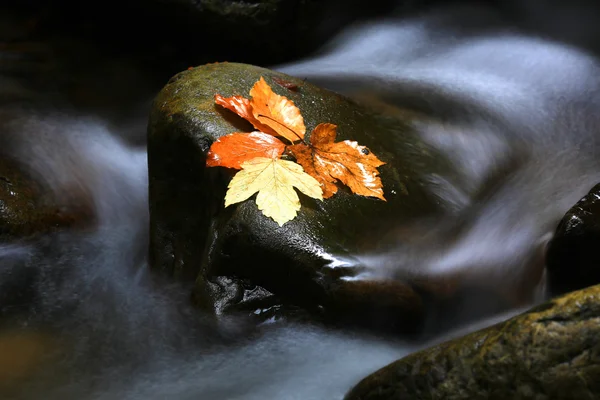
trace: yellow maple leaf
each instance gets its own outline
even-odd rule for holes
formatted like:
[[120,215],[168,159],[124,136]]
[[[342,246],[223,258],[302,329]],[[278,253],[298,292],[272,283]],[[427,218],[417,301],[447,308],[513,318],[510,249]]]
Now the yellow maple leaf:
[[300,201],[294,187],[310,197],[321,200],[323,192],[318,181],[306,173],[300,165],[291,161],[273,158],[258,157],[242,163],[240,171],[233,177],[228,186],[228,190],[225,197],[225,207],[245,200],[258,192],[256,199],[256,204],[263,214],[273,219],[281,226],[295,217],[300,207]]

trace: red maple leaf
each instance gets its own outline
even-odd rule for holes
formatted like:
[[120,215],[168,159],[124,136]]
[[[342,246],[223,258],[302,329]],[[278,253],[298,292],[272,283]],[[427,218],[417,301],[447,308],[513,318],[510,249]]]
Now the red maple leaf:
[[224,136],[215,141],[211,146],[207,155],[206,165],[209,167],[221,166],[230,168],[241,169],[241,164],[256,157],[279,158],[285,149],[285,144],[274,136],[263,132],[256,131],[248,133],[235,133]]

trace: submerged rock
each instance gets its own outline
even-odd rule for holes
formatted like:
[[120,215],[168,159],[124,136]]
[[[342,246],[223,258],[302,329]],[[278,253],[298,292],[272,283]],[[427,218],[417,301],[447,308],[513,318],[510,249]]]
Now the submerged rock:
[[600,283],[600,184],[593,187],[590,192],[572,207],[562,219],[548,248],[546,262],[548,277],[548,289],[554,295],[560,294]]
[[52,191],[28,172],[26,167],[5,157],[0,157],[0,241],[6,241],[26,238],[34,235],[76,226],[80,227],[89,225],[94,220],[91,199],[72,193],[60,199],[53,195]]
[[[155,99],[149,122],[148,146],[151,235],[151,264],[154,269],[186,281],[196,280],[195,301],[202,307],[221,313],[258,303],[293,304],[311,311],[314,315],[343,322],[382,325],[399,330],[414,330],[422,321],[424,306],[429,295],[443,288],[441,298],[449,303],[457,285],[436,282],[365,281],[353,279],[363,271],[356,255],[378,242],[381,235],[392,228],[410,233],[415,222],[444,214],[446,205],[433,191],[429,183],[432,176],[455,182],[455,171],[445,158],[418,138],[409,117],[401,120],[384,116],[359,106],[348,99],[295,78],[266,69],[236,63],[220,63],[194,68],[174,76]],[[245,120],[215,104],[214,94],[249,96],[249,90],[262,75],[275,92],[292,100],[302,112],[308,133],[319,123],[328,122],[338,125],[338,140],[352,139],[366,146],[386,164],[379,168],[387,201],[350,194],[343,186],[333,197],[320,201],[301,195],[302,207],[297,217],[281,226],[259,212],[253,198],[224,209],[224,197],[228,182],[236,171],[223,168],[205,168],[206,154],[213,141],[224,135],[238,131],[251,131],[251,127]]]
[[346,400],[431,399],[549,399],[596,399],[600,397],[600,301],[600,286],[594,286],[556,299],[509,320],[491,327],[410,355],[383,368],[364,379],[346,396]]
[[45,334],[29,331],[0,332],[0,392],[6,395],[11,390],[15,390],[19,385],[26,384],[25,380],[34,374],[40,369],[50,367],[47,363],[50,354],[58,348],[57,339],[48,334]]

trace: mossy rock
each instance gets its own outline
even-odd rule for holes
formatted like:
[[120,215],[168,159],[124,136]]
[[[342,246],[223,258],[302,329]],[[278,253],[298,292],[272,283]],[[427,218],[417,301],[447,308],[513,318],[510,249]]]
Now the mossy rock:
[[410,355],[385,367],[362,380],[345,398],[346,400],[433,399],[488,399],[495,400],[542,399],[546,400],[571,399],[583,400],[600,398],[600,286],[595,286],[563,296],[523,314],[491,327]]
[[[156,97],[150,117],[148,139],[150,210],[151,230],[151,264],[154,269],[186,281],[196,279],[195,301],[201,306],[221,313],[247,303],[250,293],[262,292],[251,300],[272,298],[284,304],[295,304],[320,315],[343,321],[358,320],[389,325],[401,330],[412,329],[420,322],[423,311],[423,299],[413,285],[400,282],[368,282],[351,279],[362,271],[355,256],[389,229],[408,226],[421,218],[442,214],[445,204],[427,188],[427,181],[433,174],[451,179],[454,171],[445,158],[418,138],[411,124],[416,121],[387,117],[361,107],[344,97],[272,70],[237,63],[215,63],[191,69],[175,75]],[[225,208],[224,199],[227,184],[236,171],[223,168],[205,168],[207,150],[218,137],[237,131],[251,131],[251,126],[240,117],[214,104],[214,94],[249,96],[249,90],[262,75],[275,92],[292,100],[300,108],[309,133],[318,123],[328,122],[338,125],[338,140],[353,139],[366,146],[387,164],[379,168],[387,201],[354,195],[341,187],[336,195],[321,202],[301,195],[302,207],[297,217],[281,226],[260,212],[253,199]],[[290,82],[291,89],[278,84],[273,78]]]

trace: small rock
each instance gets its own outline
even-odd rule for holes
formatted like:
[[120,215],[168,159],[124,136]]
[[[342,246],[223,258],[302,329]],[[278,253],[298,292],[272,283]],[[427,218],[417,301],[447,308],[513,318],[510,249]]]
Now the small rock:
[[546,261],[548,281],[548,289],[552,295],[556,295],[583,288],[600,283],[600,184],[593,187],[588,194],[573,206],[562,219],[548,248]]
[[15,161],[5,158],[0,158],[0,241],[15,240],[70,227],[89,225],[94,218],[90,199],[83,195],[79,196],[74,192],[69,194],[70,201],[53,196],[52,191],[28,173],[26,168]]

